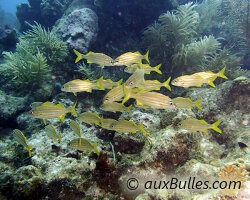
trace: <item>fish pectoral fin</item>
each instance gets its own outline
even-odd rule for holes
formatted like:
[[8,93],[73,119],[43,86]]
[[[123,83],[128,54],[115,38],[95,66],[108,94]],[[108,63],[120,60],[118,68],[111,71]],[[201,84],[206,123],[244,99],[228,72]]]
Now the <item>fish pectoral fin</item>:
[[43,119],[44,126],[45,125],[47,124],[46,119]]
[[75,92],[73,92],[74,96],[77,96],[77,93]]
[[207,133],[207,129],[203,129],[202,132]]
[[64,119],[66,115],[67,114],[64,114],[60,116],[59,119],[62,123],[64,123]]

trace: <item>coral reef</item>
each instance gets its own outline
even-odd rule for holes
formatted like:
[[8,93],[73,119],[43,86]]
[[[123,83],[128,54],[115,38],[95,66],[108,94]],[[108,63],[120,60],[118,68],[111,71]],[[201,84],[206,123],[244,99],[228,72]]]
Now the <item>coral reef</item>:
[[62,19],[59,23],[58,27],[59,31],[58,31],[62,36],[63,38],[68,44],[71,49],[76,49],[80,51],[85,53],[88,51],[89,47],[95,40],[97,35],[98,29],[98,18],[94,11],[88,8],[81,8],[83,9],[75,10],[71,13],[64,19]]

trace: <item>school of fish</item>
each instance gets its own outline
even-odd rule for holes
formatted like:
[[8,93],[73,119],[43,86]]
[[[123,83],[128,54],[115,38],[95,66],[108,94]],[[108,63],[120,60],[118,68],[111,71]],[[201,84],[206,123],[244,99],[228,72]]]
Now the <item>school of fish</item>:
[[[127,52],[114,59],[102,53],[98,53],[90,52],[85,55],[75,50],[76,57],[75,64],[85,58],[89,64],[95,64],[101,68],[108,67],[113,67],[126,66],[125,72],[132,75],[123,83],[123,79],[115,82],[110,79],[106,79],[102,76],[97,80],[85,80],[75,79],[64,84],[61,89],[64,92],[69,92],[77,96],[77,93],[86,92],[90,93],[94,90],[110,90],[104,97],[100,109],[107,112],[127,112],[132,115],[131,111],[132,105],[128,106],[123,105],[130,99],[135,99],[137,106],[146,109],[192,109],[194,106],[201,110],[202,99],[193,102],[190,98],[178,97],[171,99],[170,97],[158,92],[161,88],[165,88],[171,92],[170,81],[173,86],[186,88],[193,87],[202,87],[205,83],[215,88],[214,81],[217,77],[227,79],[224,73],[226,68],[225,67],[216,73],[209,71],[203,72],[199,72],[189,75],[185,75],[178,77],[171,81],[171,76],[163,82],[156,80],[145,80],[145,74],[149,74],[155,72],[161,75],[160,64],[154,67],[150,67],[149,52],[143,55],[139,52]],[[73,114],[78,120],[70,120],[70,126],[77,138],[74,139],[67,145],[75,150],[93,152],[99,156],[101,151],[96,141],[91,142],[88,138],[84,138],[78,121],[85,123],[89,125],[95,125],[111,131],[135,134],[138,132],[142,132],[147,141],[151,143],[152,141],[148,133],[144,128],[142,122],[138,124],[131,120],[125,119],[118,120],[110,118],[104,118],[96,113],[87,111],[79,114],[77,114],[75,109],[77,104],[77,100],[69,109],[60,103],[56,104],[48,101],[46,102],[32,102],[30,114],[35,118],[42,119],[45,125],[45,131],[49,138],[55,142],[61,143],[62,133],[58,133],[55,127],[51,124],[46,125],[46,120],[52,118],[58,118],[63,123],[67,113]],[[184,129],[190,132],[206,132],[211,129],[219,133],[223,133],[218,127],[222,120],[219,120],[211,124],[202,119],[188,118],[180,122],[179,128]],[[13,132],[14,139],[28,150],[29,156],[31,156],[32,146],[27,143],[27,139],[20,130],[15,129]]]

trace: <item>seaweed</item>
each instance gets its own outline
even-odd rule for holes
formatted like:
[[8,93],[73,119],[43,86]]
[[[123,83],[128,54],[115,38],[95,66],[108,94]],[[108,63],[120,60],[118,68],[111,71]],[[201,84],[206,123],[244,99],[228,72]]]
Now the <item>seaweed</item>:
[[23,34],[19,39],[15,53],[8,52],[4,52],[4,62],[0,68],[0,73],[5,76],[14,77],[14,82],[23,86],[32,85],[37,85],[42,82],[48,80],[53,70],[56,66],[64,61],[67,55],[68,51],[66,43],[61,40],[55,33],[51,31],[47,31],[40,25],[36,23],[35,25],[30,25],[33,29]]

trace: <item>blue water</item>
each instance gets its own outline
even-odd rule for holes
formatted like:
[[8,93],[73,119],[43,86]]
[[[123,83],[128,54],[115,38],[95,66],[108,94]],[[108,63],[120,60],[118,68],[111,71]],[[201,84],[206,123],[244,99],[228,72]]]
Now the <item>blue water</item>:
[[25,3],[29,1],[27,0],[0,0],[0,8],[1,8],[6,12],[10,13],[14,15],[16,14],[16,5],[20,3]]

